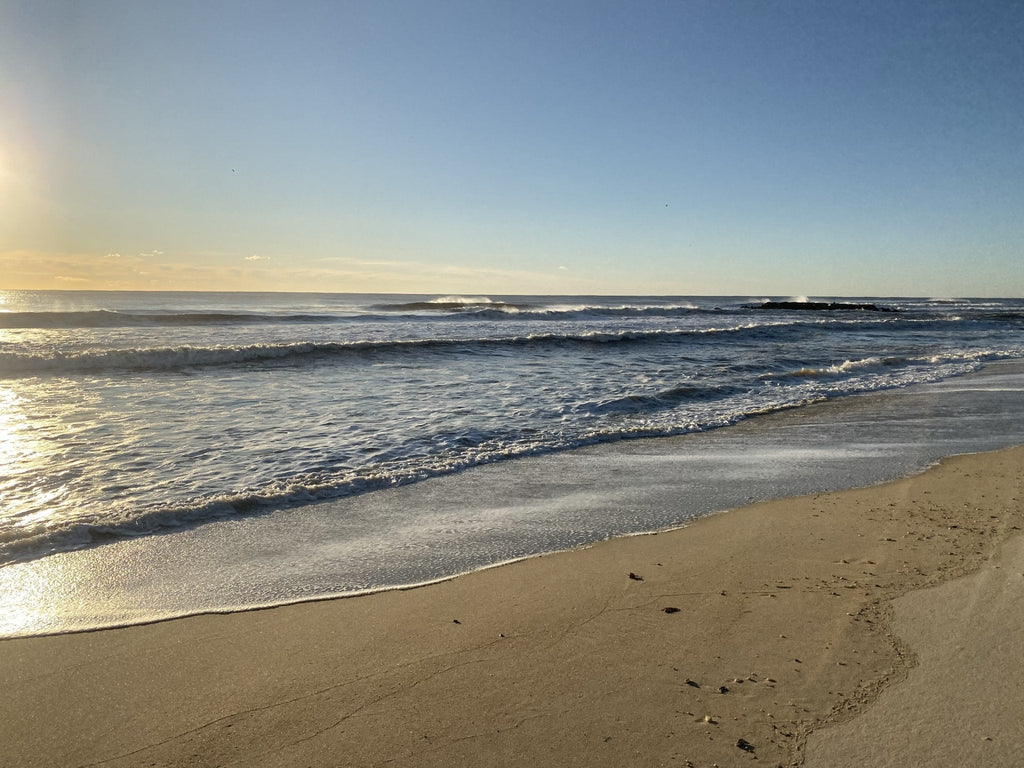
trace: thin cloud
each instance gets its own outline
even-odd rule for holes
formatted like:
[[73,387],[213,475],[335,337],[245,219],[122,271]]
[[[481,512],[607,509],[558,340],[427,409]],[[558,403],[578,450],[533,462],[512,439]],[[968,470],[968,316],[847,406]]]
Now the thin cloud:
[[[197,263],[195,253],[169,255],[152,252],[145,258],[113,252],[99,254],[26,251],[0,252],[0,289],[45,289],[73,285],[80,288],[138,290],[256,290],[435,293],[556,293],[592,292],[597,288],[587,279],[552,271],[538,272],[485,266],[341,257],[307,260],[287,259],[287,265],[263,254],[235,255],[234,261]],[[254,263],[242,268],[238,259]]]

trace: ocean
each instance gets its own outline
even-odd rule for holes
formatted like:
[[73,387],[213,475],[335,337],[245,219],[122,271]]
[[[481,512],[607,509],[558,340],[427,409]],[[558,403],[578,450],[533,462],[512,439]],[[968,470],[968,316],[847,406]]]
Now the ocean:
[[[215,610],[229,610],[408,585],[603,538],[662,529],[747,499],[869,482],[920,469],[944,455],[1022,442],[1024,300],[981,299],[563,296],[430,296],[341,294],[6,291],[0,293],[0,528],[1,635],[64,631]],[[613,502],[616,471],[654,471],[647,482],[700,501],[682,510],[663,493]],[[674,457],[669,484],[660,458],[671,444]]]

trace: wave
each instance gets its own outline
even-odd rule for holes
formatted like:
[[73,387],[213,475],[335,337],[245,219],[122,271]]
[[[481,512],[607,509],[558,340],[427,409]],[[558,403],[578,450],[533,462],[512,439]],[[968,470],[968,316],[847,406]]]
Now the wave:
[[730,310],[712,309],[702,309],[690,302],[669,304],[629,303],[613,304],[540,304],[536,302],[520,302],[497,300],[486,297],[469,297],[448,296],[424,301],[379,304],[369,307],[373,311],[387,313],[430,313],[464,319],[515,319],[519,320],[544,319],[548,320],[629,317],[675,317],[696,312],[726,312]]
[[[749,316],[750,310],[731,308],[701,308],[690,303],[660,304],[568,304],[544,305],[500,301],[482,298],[462,299],[446,297],[442,299],[376,305],[337,313],[181,312],[132,312],[109,310],[34,312],[0,312],[0,329],[47,329],[267,325],[325,325],[341,323],[414,321],[418,318],[453,322],[478,321],[578,321],[612,319],[623,319]],[[998,324],[1024,322],[1024,312],[1009,308],[955,315],[946,310],[937,313],[921,310],[923,317],[906,314],[899,318],[846,320],[852,325],[863,325],[871,322],[986,321]]]
[[545,308],[531,308],[527,307],[507,308],[480,307],[467,314],[478,319],[555,320],[577,320],[623,318],[676,318],[703,313],[708,314],[733,314],[733,310],[709,309],[701,309],[691,305],[638,305],[592,306],[582,305],[578,306],[561,306]]
[[761,380],[780,379],[822,378],[820,377],[838,376],[856,371],[862,371],[877,370],[899,366],[912,362],[914,358],[895,356],[880,357],[873,356],[857,360],[847,360],[841,363],[820,367],[804,367],[794,370],[782,372],[769,372],[761,375]]
[[762,334],[792,323],[750,323],[718,328],[687,330],[618,331],[597,331],[574,334],[532,334],[522,336],[332,342],[306,342],[205,347],[193,346],[106,349],[75,353],[54,352],[49,354],[0,352],[0,379],[39,375],[98,373],[110,371],[159,371],[259,363],[281,363],[325,360],[360,354],[476,348],[485,349],[548,345],[670,342],[674,340],[720,334]]
[[498,461],[557,451],[608,440],[607,436],[600,438],[566,439],[557,435],[549,435],[541,439],[502,440],[492,436],[448,436],[448,443],[454,448],[431,456],[401,458],[333,475],[304,475],[273,483],[264,487],[153,505],[147,508],[104,509],[102,519],[97,515],[83,515],[76,519],[40,521],[0,531],[0,566],[64,551],[85,548],[121,539],[177,531],[226,518],[258,515],[314,502],[332,500],[400,486]]
[[288,323],[320,323],[346,319],[336,315],[310,314],[294,314],[272,315],[256,313],[208,312],[168,312],[164,313],[128,312],[109,310],[90,310],[92,311],[14,312],[0,313],[0,328],[11,329],[102,328],[153,326],[175,326],[235,324]]
[[691,304],[660,305],[626,304],[612,306],[598,305],[543,305],[498,301],[487,299],[461,299],[446,297],[434,300],[372,305],[362,310],[352,310],[338,314],[310,313],[279,314],[232,312],[132,312],[109,310],[32,312],[0,312],[0,329],[51,329],[233,325],[326,324],[374,321],[387,322],[412,319],[426,315],[432,320],[576,320],[610,318],[677,317],[698,313],[729,313],[734,311],[701,309]]
[[755,416],[855,394],[939,380],[978,369],[983,361],[1004,355],[993,350],[918,357],[867,357],[818,368],[808,368],[761,376],[762,383],[704,385],[687,383],[653,392],[630,394],[568,406],[563,413],[583,417],[568,431],[558,427],[542,432],[530,429],[504,434],[474,432],[437,434],[432,442],[443,447],[430,455],[400,450],[384,461],[357,468],[300,474],[256,488],[151,505],[143,508],[104,509],[102,516],[89,514],[68,520],[44,520],[0,530],[0,565],[125,538],[178,530],[229,517],[258,515],[314,502],[336,499],[403,485],[489,463],[629,439],[678,435],[723,427]]
[[701,386],[696,384],[675,386],[652,394],[631,394],[593,402],[576,403],[563,409],[563,413],[594,415],[648,414],[654,411],[673,409],[685,403],[703,403],[727,398],[746,391],[741,387],[732,385]]
[[[306,504],[344,498],[409,484],[495,462],[558,452],[585,446],[639,438],[677,435],[723,427],[754,415],[790,408],[811,401],[801,396],[796,401],[780,398],[775,402],[750,402],[741,398],[731,403],[722,391],[718,407],[699,419],[688,417],[681,420],[624,419],[612,424],[598,418],[595,426],[567,432],[537,433],[531,430],[509,435],[438,435],[438,441],[449,447],[436,454],[400,457],[377,464],[335,473],[299,475],[258,488],[156,504],[144,508],[124,507],[64,520],[41,520],[0,530],[0,566],[66,551],[100,545],[121,539],[180,531],[218,520],[266,514]],[[683,387],[661,393],[650,399],[667,401],[717,396],[712,392]],[[617,405],[607,402],[605,412],[612,415]]]
[[1020,350],[979,349],[968,351],[953,351],[944,354],[909,356],[872,356],[818,367],[808,366],[786,371],[762,373],[758,378],[764,381],[806,379],[846,379],[851,375],[874,374],[887,374],[906,369],[918,369],[941,370],[941,376],[958,375],[976,369],[984,362],[1019,356]]
[[504,310],[512,312],[536,306],[529,304],[519,304],[483,297],[445,296],[427,300],[418,300],[407,302],[387,303],[370,306],[372,311],[400,313],[419,312],[444,313],[459,313],[470,312],[481,309]]
[[[206,347],[181,346],[175,347],[112,349],[78,353],[29,354],[5,352],[0,353],[0,378],[48,374],[89,373],[108,371],[155,371],[270,361],[329,352],[332,345],[306,343],[295,344]],[[350,345],[350,349],[357,349],[357,345]]]

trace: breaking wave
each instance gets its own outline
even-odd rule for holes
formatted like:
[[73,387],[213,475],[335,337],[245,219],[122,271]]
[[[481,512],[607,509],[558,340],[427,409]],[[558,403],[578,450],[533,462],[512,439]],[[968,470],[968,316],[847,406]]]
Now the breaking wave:
[[39,375],[58,375],[76,373],[100,373],[108,371],[167,371],[190,368],[276,362],[300,364],[304,362],[342,358],[356,354],[399,353],[405,351],[480,348],[490,349],[529,346],[578,344],[635,344],[662,342],[719,334],[762,334],[776,332],[780,326],[797,325],[784,323],[752,324],[693,330],[599,331],[571,334],[532,334],[524,336],[334,342],[308,342],[235,346],[189,346],[111,349],[73,353],[38,353],[0,352],[0,379]]

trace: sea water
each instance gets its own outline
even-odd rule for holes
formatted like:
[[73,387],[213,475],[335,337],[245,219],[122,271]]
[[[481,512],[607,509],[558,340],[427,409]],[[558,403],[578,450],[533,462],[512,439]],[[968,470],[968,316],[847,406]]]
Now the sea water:
[[[726,483],[721,460],[709,471],[712,441],[693,443],[688,485],[673,492],[708,497],[694,514],[770,493],[800,491],[801,454],[822,438],[843,468],[857,465],[857,425],[838,412],[769,461],[749,458],[768,440],[765,415],[784,416],[787,427],[814,422],[813,403],[861,402],[865,395],[948,388],[987,364],[1024,358],[1024,300],[849,299],[874,309],[761,308],[764,297],[589,297],[77,292],[2,292],[0,310],[0,571],[11,583],[50,564],[98,562],[75,594],[76,620],[47,622],[52,630],[376,589],[433,579],[503,560],[680,523],[678,505],[615,499],[613,485],[596,492],[632,451],[632,466],[654,466],[661,452],[636,438],[737,434],[721,427],[751,424],[757,439],[744,441],[746,484]],[[164,608],[153,608],[151,594],[124,610],[125,594],[157,580],[175,597]],[[980,387],[998,400],[986,417],[996,422],[1008,403],[1020,402],[1019,381],[1011,377],[1009,387]],[[434,496],[428,478],[450,478],[441,494],[466,493],[452,508]],[[615,455],[574,467],[575,456],[615,443]],[[932,440],[940,455],[976,447],[964,439]],[[502,483],[517,511],[480,500]],[[500,471],[496,481],[479,484],[482,464]],[[955,432],[970,414],[956,412],[945,418]],[[162,558],[173,564],[156,580],[150,568]],[[905,408],[886,417],[911,430]],[[882,455],[884,465],[912,472],[913,466]],[[867,418],[876,433],[887,405]],[[820,461],[802,476],[821,476]],[[971,434],[1000,432],[990,423]],[[110,599],[122,608],[96,609]]]

